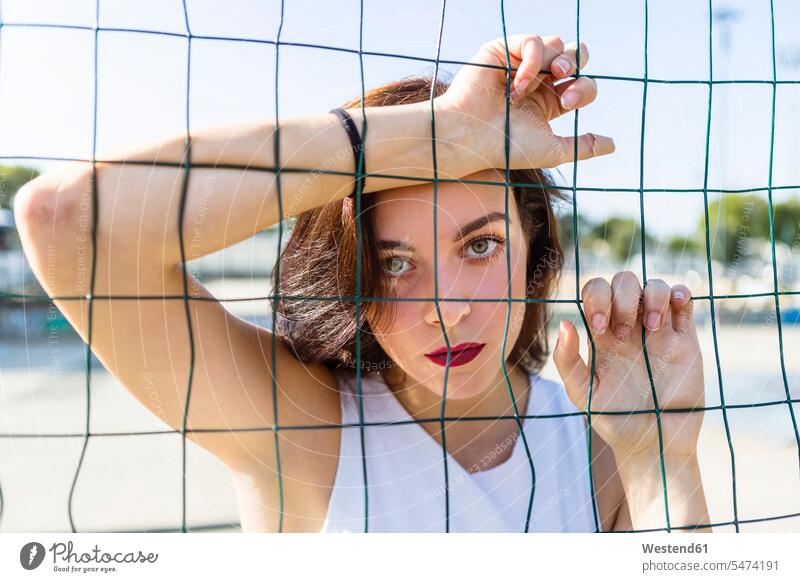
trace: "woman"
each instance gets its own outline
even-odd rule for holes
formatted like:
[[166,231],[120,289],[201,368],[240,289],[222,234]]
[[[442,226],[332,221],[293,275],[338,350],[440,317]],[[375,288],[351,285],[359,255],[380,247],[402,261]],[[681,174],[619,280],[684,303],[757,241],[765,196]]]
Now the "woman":
[[[508,163],[513,184],[506,203],[506,54],[503,38],[485,44],[448,86],[415,78],[379,88],[345,106],[363,139],[364,169],[360,262],[353,190],[354,143],[335,114],[281,120],[277,137],[282,173],[275,177],[275,127],[270,121],[193,130],[189,150],[181,135],[103,158],[127,163],[72,164],[32,181],[17,196],[15,212],[25,251],[42,285],[52,297],[95,295],[92,330],[88,330],[86,300],[55,299],[58,305],[106,367],[138,399],[172,428],[182,429],[188,393],[187,437],[220,458],[234,474],[244,531],[579,531],[665,528],[667,500],[672,528],[709,523],[696,454],[702,411],[662,412],[659,425],[654,413],[593,415],[590,434],[584,424],[592,360],[580,357],[577,329],[562,321],[553,357],[565,388],[536,374],[547,354],[544,303],[520,300],[547,298],[563,259],[550,204],[558,195],[540,169],[613,152],[613,140],[585,133],[577,141],[552,134],[550,120],[594,101],[597,85],[586,77],[575,78],[577,51],[584,67],[589,53],[554,37],[519,35],[507,38],[512,70]],[[703,407],[703,376],[689,289],[652,279],[643,290],[635,275],[623,271],[610,282],[596,277],[582,287],[583,308],[595,342],[592,412],[653,411],[654,404],[646,366],[651,366],[659,409]],[[298,217],[274,277],[283,298],[277,305],[276,334],[230,315],[181,264],[253,236],[286,216]],[[590,496],[586,438],[590,435],[595,499]],[[158,300],[103,299],[120,296],[159,296]],[[192,166],[189,178],[178,165],[187,154]],[[641,347],[642,325],[647,339],[647,363]],[[90,246],[92,221],[96,221],[96,245]],[[184,305],[184,292],[196,300]]]

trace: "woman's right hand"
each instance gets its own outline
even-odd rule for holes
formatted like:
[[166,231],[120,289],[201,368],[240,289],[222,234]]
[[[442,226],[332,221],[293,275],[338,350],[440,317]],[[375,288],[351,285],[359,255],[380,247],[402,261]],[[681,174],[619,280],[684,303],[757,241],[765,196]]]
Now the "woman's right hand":
[[[596,98],[597,86],[593,79],[582,77],[554,84],[576,73],[576,43],[565,45],[558,36],[541,37],[534,35],[514,35],[506,37],[512,68],[510,118],[510,169],[548,168],[574,161],[574,141],[572,136],[564,137],[553,134],[549,122],[567,112],[590,104]],[[506,168],[505,141],[506,109],[506,73],[505,69],[464,65],[452,81],[447,91],[437,99],[447,108],[469,118],[470,124],[477,128],[479,147],[488,167]],[[578,136],[577,158],[584,159],[609,154],[615,150],[612,138],[589,133]],[[498,38],[482,46],[469,63],[507,67],[504,38]],[[585,67],[589,57],[587,47],[581,42],[580,51],[581,68]]]

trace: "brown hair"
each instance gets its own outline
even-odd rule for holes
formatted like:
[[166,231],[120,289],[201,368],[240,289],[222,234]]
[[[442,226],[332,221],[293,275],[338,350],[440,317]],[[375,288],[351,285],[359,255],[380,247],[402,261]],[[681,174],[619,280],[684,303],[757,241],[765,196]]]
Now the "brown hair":
[[[276,281],[277,269],[272,274],[273,289],[278,289],[280,295],[275,316],[275,334],[301,361],[322,363],[333,368],[362,366],[367,369],[380,370],[392,367],[393,363],[372,334],[367,319],[392,318],[393,302],[366,301],[361,303],[359,323],[361,331],[360,361],[356,362],[356,304],[355,299],[356,293],[356,200],[351,196],[302,213],[297,217],[289,239],[280,256],[280,282]],[[540,169],[510,170],[510,183],[535,185],[531,187],[513,186],[513,193],[529,247],[526,278],[526,297],[544,299],[550,295],[563,266],[563,253],[551,202],[564,200],[562,193],[554,187],[548,174]],[[508,360],[513,365],[520,364],[528,373],[538,371],[544,363],[548,350],[546,329],[547,303],[527,303],[519,336]],[[361,255],[361,298],[391,297],[391,291],[382,272],[372,223],[374,196],[366,195],[362,198]],[[410,77],[372,89],[364,95],[364,107],[390,106],[430,99],[432,78],[426,77]],[[439,96],[446,91],[449,84],[438,79],[434,86],[434,95]],[[361,107],[360,97],[342,105],[344,109]]]

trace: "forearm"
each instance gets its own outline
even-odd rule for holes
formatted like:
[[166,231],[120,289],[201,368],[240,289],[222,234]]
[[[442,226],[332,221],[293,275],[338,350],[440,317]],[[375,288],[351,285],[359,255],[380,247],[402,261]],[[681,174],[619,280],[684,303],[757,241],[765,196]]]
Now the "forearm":
[[[332,114],[281,120],[279,130],[280,167],[305,170],[280,172],[280,200],[275,172],[261,169],[275,167],[274,142],[275,131],[273,121],[220,126],[192,131],[191,164],[201,166],[234,165],[251,167],[247,170],[211,167],[192,167],[188,183],[184,215],[184,248],[187,259],[199,257],[239,242],[285,218],[347,196],[353,189],[355,165],[351,144],[339,120]],[[185,153],[184,136],[178,136],[98,159],[115,160],[97,163],[100,237],[114,235],[146,246],[139,251],[171,265],[180,262],[178,225],[184,168],[146,164],[121,164],[117,161],[169,163],[180,163]],[[366,109],[365,169],[371,174],[386,174],[427,180],[433,178],[433,157],[431,143],[430,102]],[[436,106],[437,172],[440,178],[458,178],[481,169],[480,140],[469,124]],[[365,181],[364,193],[420,182],[369,176]],[[362,132],[362,113],[360,108],[349,110],[358,129]]]
[[[629,514],[616,521],[613,531],[645,530],[666,528],[667,523],[664,500],[664,487],[659,458],[655,454],[652,458],[629,460],[621,463],[618,470],[623,483]],[[706,524],[710,522],[699,466],[696,455],[683,458],[665,458],[664,462],[670,526],[673,528]],[[672,532],[710,532],[711,528],[695,528],[673,529]]]

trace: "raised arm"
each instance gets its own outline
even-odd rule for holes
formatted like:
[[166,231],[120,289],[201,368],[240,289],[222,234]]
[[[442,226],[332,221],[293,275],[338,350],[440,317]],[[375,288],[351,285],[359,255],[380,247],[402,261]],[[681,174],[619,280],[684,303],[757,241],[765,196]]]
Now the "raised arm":
[[[185,200],[184,225],[187,234],[196,224],[203,224],[201,236],[192,238],[190,259],[200,257],[247,238],[285,218],[341,198],[352,192],[355,162],[350,143],[338,119],[332,114],[282,119],[240,123],[192,130],[190,148],[183,133],[119,152],[100,153],[96,167],[98,214],[97,231],[101,241],[110,237],[139,242],[139,252],[166,266],[180,263],[178,225],[185,168],[161,164],[192,164]],[[365,193],[413,183],[401,178],[430,179],[434,178],[433,123],[435,118],[436,170],[439,178],[454,179],[491,167],[505,167],[506,94],[504,39],[487,42],[455,78],[446,93],[432,101],[397,106],[348,109],[360,133],[365,126]],[[573,159],[573,138],[554,136],[548,124],[553,118],[594,101],[597,85],[588,77],[553,85],[576,71],[575,45],[564,46],[559,38],[517,35],[508,38],[508,49],[514,71],[512,85],[510,168],[539,168],[555,166]],[[19,198],[21,216],[68,213],[72,207],[90,204],[93,173],[89,163],[73,163],[58,171],[44,174],[29,184]],[[578,140],[578,158],[586,158],[614,151],[611,139],[586,133]],[[279,190],[274,166],[280,165],[280,209],[278,204]],[[581,46],[582,67],[587,62],[588,50]],[[391,175],[399,178],[383,178],[375,175]]]
[[[189,258],[198,258],[250,237],[276,223],[280,219],[274,150],[275,134],[279,135],[280,167],[289,169],[279,175],[284,218],[347,196],[353,187],[354,157],[349,141],[338,119],[331,114],[313,116],[282,119],[277,130],[273,121],[249,122],[193,130],[190,149],[190,170],[184,210],[185,247]],[[177,135],[120,152],[100,155],[97,162],[98,234],[102,241],[110,236],[139,243],[139,252],[151,256],[151,261],[172,265],[180,263],[178,225],[184,168],[160,164],[182,164],[187,152],[184,135]],[[430,103],[367,109],[366,166],[370,172],[424,178],[432,178]],[[45,174],[32,182],[23,195],[29,210],[50,213],[66,212],[90,198],[92,173],[90,164],[74,163],[57,172]],[[443,175],[459,177],[479,168],[480,144],[471,143],[478,137],[448,110],[437,111],[437,129],[441,139],[437,153],[439,166]],[[369,192],[409,182],[388,179],[367,178],[364,191]],[[349,110],[361,131],[361,109]],[[191,235],[201,223],[203,236]],[[212,166],[240,166],[252,169],[231,169]]]
[[[192,164],[185,200],[184,225],[186,233],[202,222],[202,236],[191,238],[190,258],[197,258],[244,240],[285,218],[341,198],[352,192],[355,163],[351,145],[339,121],[333,114],[281,119],[277,128],[273,120],[192,129],[190,149],[182,133],[119,152],[100,153],[96,167],[98,186],[98,236],[109,237],[113,228],[115,238],[140,241],[140,253],[153,253],[152,260],[168,265],[180,263],[178,224],[184,168],[157,164]],[[365,166],[370,175],[365,180],[364,193],[413,183],[408,180],[373,176],[379,174],[419,179],[434,178],[431,118],[435,117],[436,165],[439,178],[454,179],[491,167],[504,167],[505,99],[505,72],[498,68],[465,66],[454,80],[446,94],[432,101],[398,106],[348,109],[360,133],[366,115]],[[518,36],[508,38],[513,67],[519,68],[512,84],[512,95],[519,99],[514,87],[521,86],[528,98],[513,105],[511,120],[511,168],[549,168],[573,159],[572,139],[553,135],[548,122],[570,109],[591,103],[597,91],[594,82],[586,77],[554,87],[553,82],[575,72],[575,51],[555,37]],[[36,179],[26,190],[30,209],[52,213],[67,212],[70,205],[85,204],[91,192],[92,166],[77,162]],[[577,144],[580,159],[613,151],[612,140],[586,133]],[[506,63],[501,38],[483,46],[472,63],[500,67]],[[541,74],[560,56],[570,65],[564,68],[553,65],[554,75]],[[284,171],[280,174],[281,214],[278,203],[278,185],[273,168],[279,164]],[[277,160],[274,146],[277,133],[280,152]],[[225,169],[213,166],[241,166],[251,169]],[[589,54],[583,46],[583,65]]]
[[[182,426],[186,394],[191,386],[190,427],[244,428],[274,424],[338,422],[338,407],[330,372],[320,366],[301,364],[265,330],[232,316],[183,268],[178,230],[183,185],[187,170],[179,166],[188,151],[182,134],[119,152],[100,153],[94,174],[89,163],[73,163],[33,180],[16,196],[15,213],[26,256],[50,296],[175,296],[169,300],[95,300],[91,347],[106,367],[140,400],[174,429]],[[355,165],[350,142],[338,119],[329,113],[309,117],[281,119],[277,131],[272,120],[193,129],[183,219],[186,260],[197,258],[245,239],[284,218],[344,197],[352,191]],[[390,174],[401,178],[388,179],[370,175],[364,185],[367,193],[434,177],[431,116],[435,115],[436,166],[439,178],[459,178],[488,167],[505,167],[506,84],[502,38],[484,45],[471,62],[495,68],[464,66],[446,92],[432,102],[366,109],[365,168],[371,174]],[[575,72],[575,50],[554,37],[509,36],[515,102],[511,112],[511,168],[551,167],[573,159],[573,141],[553,135],[548,121],[572,108],[584,106],[594,100],[596,87],[587,77],[553,84]],[[272,437],[269,433],[193,433],[192,438],[231,464],[241,467],[253,462],[271,471]],[[86,342],[90,338],[87,301],[59,299],[55,302]],[[576,144],[579,158],[612,152],[612,141],[586,134]],[[182,298],[185,280],[189,297],[209,300],[190,302],[190,328]],[[279,213],[275,162],[281,162],[280,187],[283,213]],[[304,431],[289,431],[299,448],[310,448],[312,440],[300,443]],[[361,108],[349,109],[359,131],[364,126]],[[276,379],[281,402],[275,403],[271,392],[272,378]],[[274,156],[274,136],[278,135],[279,159]],[[562,57],[568,66],[556,66],[555,57]],[[96,231],[96,245],[92,245],[92,225]],[[541,72],[552,65],[554,76]]]

